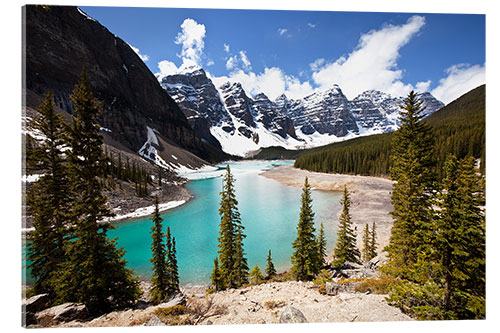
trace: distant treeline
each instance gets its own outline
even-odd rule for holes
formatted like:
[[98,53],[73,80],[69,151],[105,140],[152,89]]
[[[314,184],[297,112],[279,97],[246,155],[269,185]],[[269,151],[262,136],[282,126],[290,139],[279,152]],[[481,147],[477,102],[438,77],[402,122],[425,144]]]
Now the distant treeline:
[[[447,155],[451,153],[460,159],[469,156],[481,159],[480,169],[484,174],[485,168],[485,84],[474,89],[423,120],[432,126],[435,143],[435,151],[437,159],[436,171],[441,179],[444,162]],[[390,163],[392,132],[378,135],[367,136],[329,145],[297,157],[294,167],[320,172],[381,176],[388,175]]]

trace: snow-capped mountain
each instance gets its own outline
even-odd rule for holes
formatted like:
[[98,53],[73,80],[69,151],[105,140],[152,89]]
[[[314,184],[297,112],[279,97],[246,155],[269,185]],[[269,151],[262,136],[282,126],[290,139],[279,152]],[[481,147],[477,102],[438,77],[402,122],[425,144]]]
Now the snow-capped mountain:
[[[337,84],[326,90],[317,92],[298,100],[289,99],[283,94],[272,102],[263,92],[253,97],[247,95],[240,83],[227,82],[219,87],[215,86],[203,69],[199,68],[191,72],[168,76],[162,79],[161,85],[180,106],[194,129],[203,139],[221,148],[224,152],[235,155],[244,156],[261,148],[272,146],[280,146],[291,149],[314,147],[359,136],[386,132],[396,130],[399,125],[399,107],[403,102],[403,97],[394,97],[382,92],[373,90],[365,91],[350,102]],[[420,98],[426,108],[423,114],[427,115],[445,106],[429,93],[422,93]]]

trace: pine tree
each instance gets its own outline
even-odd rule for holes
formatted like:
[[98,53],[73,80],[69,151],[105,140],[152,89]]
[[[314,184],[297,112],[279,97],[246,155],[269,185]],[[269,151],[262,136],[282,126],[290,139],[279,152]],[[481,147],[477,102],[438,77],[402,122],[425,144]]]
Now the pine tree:
[[481,179],[475,174],[473,157],[459,162],[454,155],[449,155],[445,163],[445,169],[442,190],[438,198],[439,211],[437,221],[437,227],[438,233],[434,247],[439,264],[440,275],[445,291],[443,310],[453,314],[451,318],[468,319],[484,317],[485,277],[485,240],[484,217],[481,207],[484,203],[481,185]]
[[32,211],[34,231],[29,234],[28,238],[30,242],[28,256],[30,273],[35,280],[33,287],[35,293],[49,293],[52,297],[54,292],[51,280],[51,274],[56,274],[59,264],[65,260],[64,245],[68,234],[69,218],[69,202],[71,198],[68,181],[68,172],[64,159],[63,149],[67,144],[62,116],[55,112],[52,94],[48,92],[38,109],[40,116],[35,118],[29,125],[31,129],[37,131],[45,137],[38,147],[35,146],[27,150],[28,160],[30,167],[42,171],[43,175],[32,187],[28,194],[27,202]]
[[326,255],[326,238],[324,232],[324,228],[323,223],[321,223],[319,232],[317,240],[318,241],[317,248],[318,246],[319,255],[321,263],[321,266],[324,266],[326,263],[326,259],[325,261]]
[[160,216],[158,204],[158,197],[155,195],[154,202],[155,209],[152,218],[154,224],[151,228],[152,242],[151,247],[152,253],[152,257],[150,260],[153,266],[153,274],[151,279],[152,287],[149,293],[151,301],[156,304],[160,303],[166,299],[168,295],[168,287],[169,287],[167,263],[167,250],[164,239],[163,227],[162,224],[163,220]]
[[80,302],[85,304],[91,314],[95,314],[132,304],[139,296],[138,280],[132,276],[132,271],[125,267],[124,252],[122,248],[116,249],[116,240],[111,240],[106,237],[107,232],[112,226],[108,223],[97,223],[112,215],[106,205],[106,199],[102,192],[102,188],[99,178],[105,165],[102,147],[102,137],[99,132],[99,126],[94,122],[101,109],[101,103],[93,96],[85,67],[79,81],[70,97],[75,107],[75,113],[69,133],[71,150],[67,151],[70,173],[71,192],[76,195],[72,203],[72,217],[74,225],[73,241],[69,242],[65,247],[65,254],[69,259],[60,265],[60,271],[57,275],[57,285],[56,290],[58,302]]
[[371,237],[368,224],[366,224],[363,233],[363,238],[362,240],[363,244],[362,257],[364,261],[368,261],[372,258],[370,258],[371,250]]
[[376,225],[374,221],[372,224],[372,229],[370,233],[370,243],[369,260],[370,260],[377,256],[377,244],[376,239],[377,241],[376,230]]
[[214,260],[214,266],[213,271],[211,277],[212,285],[215,289],[217,291],[223,290],[225,289],[224,280],[219,269],[219,265],[218,260],[216,257]]
[[257,285],[261,283],[262,282],[264,278],[258,265],[256,265],[250,272],[249,274],[250,278],[250,283],[253,284]]
[[389,243],[386,249],[388,251],[389,261],[384,270],[393,276],[415,280],[423,278],[427,275],[422,273],[421,268],[417,267],[418,255],[425,256],[429,254],[433,235],[432,216],[432,197],[436,179],[434,149],[433,151],[434,141],[430,126],[421,121],[423,108],[422,103],[418,98],[417,94],[412,91],[404,101],[400,116],[401,126],[394,134],[392,142],[392,166],[390,170],[391,177],[394,182],[391,199],[394,209],[391,213],[394,220]]
[[334,251],[334,256],[333,267],[340,267],[347,261],[356,263],[360,263],[360,253],[356,246],[356,240],[357,236],[353,228],[349,210],[351,203],[347,188],[345,185],[343,195],[343,199],[341,200],[342,212],[339,221],[339,228],[337,233],[338,237]]
[[224,288],[236,288],[246,283],[248,278],[248,269],[247,260],[243,248],[243,240],[246,236],[237,207],[238,203],[236,199],[234,187],[234,178],[228,165],[226,169],[226,173],[223,179],[223,191],[220,193],[221,197],[219,213],[221,217],[220,228],[218,240],[219,268],[220,275],[224,281],[220,285]]
[[321,267],[321,263],[315,235],[314,220],[314,213],[312,209],[311,187],[306,176],[301,199],[301,208],[297,230],[297,239],[291,244],[295,251],[294,251],[291,257],[292,265],[291,271],[296,280],[312,280],[319,272]]
[[270,248],[268,253],[267,260],[267,264],[265,272],[266,274],[266,278],[269,279],[274,275],[276,274],[276,271],[274,265],[272,261],[271,255],[271,251]]
[[179,285],[178,268],[177,266],[175,238],[171,236],[170,227],[167,227],[166,238],[166,245],[167,249],[166,254],[167,265],[166,263],[167,268],[168,290],[168,294],[171,295],[179,291]]

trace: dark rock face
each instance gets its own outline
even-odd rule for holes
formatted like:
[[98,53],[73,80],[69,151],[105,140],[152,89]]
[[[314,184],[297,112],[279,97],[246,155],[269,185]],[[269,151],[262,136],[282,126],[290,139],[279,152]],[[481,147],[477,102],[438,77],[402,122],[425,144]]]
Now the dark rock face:
[[261,93],[254,97],[253,102],[253,106],[257,112],[257,121],[261,121],[265,128],[279,135],[283,138],[289,136],[297,139],[294,124],[292,120],[287,116],[279,112],[278,108],[275,104],[271,102],[265,94]]
[[49,308],[40,312],[36,313],[36,318],[39,323],[62,322],[68,322],[74,320],[80,319],[84,319],[88,317],[88,310],[84,304],[70,303],[65,303],[60,305]]
[[157,129],[164,138],[194,153],[203,158],[207,157],[206,148],[199,137],[192,129],[183,113],[172,99],[161,87],[155,77],[128,44],[110,32],[103,26],[75,7],[63,6],[25,6],[26,36],[25,50],[26,68],[26,89],[31,90],[40,95],[50,90],[54,95],[57,105],[62,109],[71,113],[73,109],[69,96],[77,81],[84,65],[88,67],[89,77],[95,96],[103,102],[102,113],[100,117],[100,125],[110,130],[109,135],[131,150],[137,151],[146,140],[146,125]]

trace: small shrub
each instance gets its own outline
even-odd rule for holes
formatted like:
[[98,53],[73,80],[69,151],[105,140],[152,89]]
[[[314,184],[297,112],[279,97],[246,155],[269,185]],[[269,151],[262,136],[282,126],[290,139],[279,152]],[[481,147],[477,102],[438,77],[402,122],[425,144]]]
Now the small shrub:
[[318,291],[321,294],[326,295],[326,286],[327,285],[323,284],[319,286]]
[[271,282],[284,282],[294,280],[294,278],[290,271],[284,271],[286,272],[277,273],[272,276],[268,281]]
[[319,274],[313,281],[314,284],[317,285],[323,285],[328,282],[332,282],[333,280],[333,279],[330,273],[325,269],[323,269]]
[[208,288],[205,290],[205,294],[208,295],[212,294],[216,292],[216,289],[212,288]]
[[168,316],[170,315],[175,316],[184,314],[188,311],[184,305],[175,305],[175,306],[164,308],[160,308],[156,309],[153,313],[159,317],[162,316]]
[[[380,277],[382,278],[362,279],[350,279],[353,280],[360,280],[358,281],[350,281],[353,282],[362,282],[357,286],[355,287],[355,291],[363,293],[368,292],[375,294],[388,294],[394,286],[402,283],[403,282],[399,279],[388,277]],[[340,283],[346,283],[347,279],[343,281],[340,281]]]
[[287,304],[283,301],[266,301],[264,304],[265,307],[269,310],[275,309],[276,308],[280,308],[286,305]]

